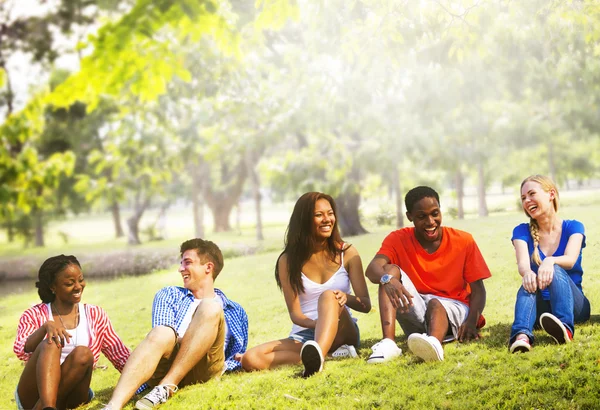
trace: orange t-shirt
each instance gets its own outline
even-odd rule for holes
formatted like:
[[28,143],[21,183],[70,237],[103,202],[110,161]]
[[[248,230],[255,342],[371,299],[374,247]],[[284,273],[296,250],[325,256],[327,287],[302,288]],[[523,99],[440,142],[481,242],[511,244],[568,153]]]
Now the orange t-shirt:
[[431,294],[457,300],[469,305],[470,289],[469,283],[492,276],[480,251],[471,234],[466,232],[442,226],[443,231],[441,245],[433,254],[428,254],[419,243],[414,233],[414,226],[397,230],[389,234],[384,240],[378,254],[384,255],[389,258],[390,262],[399,266],[408,276],[420,294]]

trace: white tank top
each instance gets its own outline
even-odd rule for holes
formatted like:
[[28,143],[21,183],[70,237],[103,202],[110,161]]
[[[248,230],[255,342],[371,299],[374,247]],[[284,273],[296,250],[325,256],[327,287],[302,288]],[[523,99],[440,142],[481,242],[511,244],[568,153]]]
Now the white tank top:
[[[71,334],[70,341],[63,346],[61,353],[60,364],[62,365],[68,355],[74,350],[75,346],[89,346],[89,340],[90,336],[88,322],[83,303],[79,303],[78,310],[79,308],[79,323],[76,329],[67,329],[67,332]],[[48,302],[49,319],[54,321],[51,306]]]
[[[318,300],[321,294],[327,290],[338,290],[351,295],[351,287],[348,273],[345,269],[343,259],[345,253],[341,252],[341,264],[339,269],[323,284],[316,283],[301,273],[301,277],[304,288],[304,293],[299,293],[298,297],[303,314],[309,318],[315,320],[318,316]],[[300,331],[307,329],[294,323],[290,335],[296,334]],[[350,314],[350,309],[346,307]]]

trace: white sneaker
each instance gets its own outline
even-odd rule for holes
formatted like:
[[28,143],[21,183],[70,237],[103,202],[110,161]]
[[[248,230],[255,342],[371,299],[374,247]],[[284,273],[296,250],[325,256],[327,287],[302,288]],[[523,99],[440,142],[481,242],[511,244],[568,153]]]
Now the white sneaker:
[[437,338],[424,334],[412,333],[408,338],[408,347],[411,352],[421,359],[427,362],[434,361],[443,361],[444,355],[443,347]]
[[317,342],[313,341],[308,341],[303,344],[300,354],[302,362],[305,368],[303,375],[306,378],[311,376],[314,374],[322,371],[323,367],[324,358],[320,347]]
[[394,341],[388,338],[384,338],[379,342],[373,345],[372,348],[373,353],[370,356],[367,361],[367,363],[382,363],[390,360],[402,354],[402,350],[398,347]]
[[351,345],[344,344],[337,348],[332,354],[332,358],[354,358],[358,357],[355,347]]

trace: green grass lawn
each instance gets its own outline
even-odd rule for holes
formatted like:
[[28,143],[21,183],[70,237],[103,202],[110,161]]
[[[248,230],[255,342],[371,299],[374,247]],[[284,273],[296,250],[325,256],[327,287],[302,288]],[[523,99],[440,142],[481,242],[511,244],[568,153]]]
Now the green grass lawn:
[[[494,276],[486,281],[487,299],[485,314],[487,321],[480,341],[467,344],[452,343],[445,346],[445,362],[431,364],[419,363],[406,347],[406,339],[398,325],[396,341],[406,354],[395,360],[380,365],[367,365],[366,360],[370,353],[370,346],[381,338],[376,286],[368,285],[374,308],[369,314],[357,313],[361,334],[360,358],[326,362],[323,372],[306,380],[300,378],[301,366],[289,366],[272,371],[230,374],[217,381],[185,388],[160,408],[169,409],[229,408],[295,408],[299,409],[332,408],[434,408],[465,409],[469,408],[536,409],[560,408],[591,409],[600,407],[600,281],[597,274],[600,270],[600,207],[596,201],[585,206],[569,205],[560,210],[562,218],[577,218],[586,225],[587,247],[584,251],[584,290],[592,305],[592,320],[577,327],[574,342],[563,346],[553,345],[551,337],[537,333],[536,344],[531,354],[508,354],[507,345],[515,297],[520,281],[510,239],[513,227],[526,219],[522,213],[504,213],[483,219],[445,220],[445,224],[471,232],[475,237]],[[250,346],[289,335],[291,325],[282,295],[276,287],[273,270],[278,250],[254,255],[228,259],[216,284],[230,298],[244,305],[250,320]],[[109,282],[89,280],[84,297],[85,302],[101,305],[108,313],[117,331],[129,347],[135,347],[149,330],[152,298],[161,287],[182,282],[174,268],[144,276],[122,278]],[[39,300],[34,289],[23,294],[0,298],[0,409],[14,408],[13,393],[23,367],[12,351],[17,322],[22,311]],[[103,356],[91,382],[97,398],[84,409],[96,409],[107,402],[119,375]],[[366,266],[391,228],[377,228],[370,234],[346,239],[357,247]],[[173,254],[177,255],[177,246],[173,243]]]

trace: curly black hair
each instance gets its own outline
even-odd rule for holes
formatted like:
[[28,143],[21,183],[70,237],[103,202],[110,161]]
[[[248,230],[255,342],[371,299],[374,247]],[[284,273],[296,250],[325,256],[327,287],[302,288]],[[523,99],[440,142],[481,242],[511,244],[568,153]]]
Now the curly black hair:
[[76,265],[80,268],[82,267],[76,257],[72,255],[67,256],[63,254],[57,256],[51,257],[44,261],[39,270],[38,277],[39,281],[35,284],[38,289],[38,293],[43,303],[50,303],[55,300],[55,296],[50,287],[54,284],[57,274],[61,272],[70,265]]
[[414,205],[419,201],[424,198],[428,197],[435,198],[440,205],[440,201],[438,193],[432,188],[427,186],[419,186],[412,189],[406,194],[405,199],[405,204],[407,212],[412,212]]

